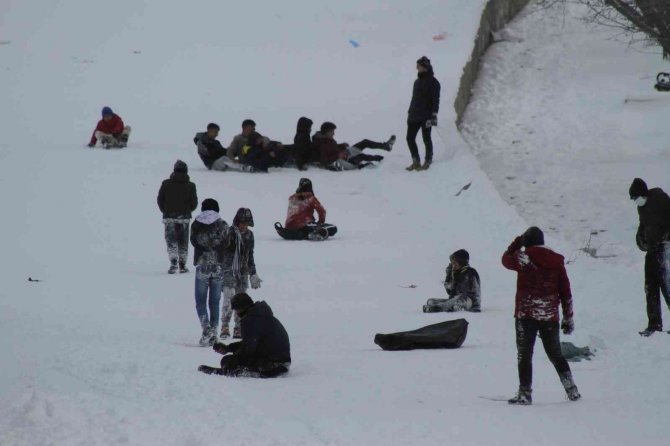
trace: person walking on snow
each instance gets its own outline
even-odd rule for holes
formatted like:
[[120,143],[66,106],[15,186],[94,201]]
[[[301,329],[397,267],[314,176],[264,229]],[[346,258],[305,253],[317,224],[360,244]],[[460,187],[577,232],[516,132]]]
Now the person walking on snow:
[[[211,346],[218,340],[217,331],[220,314],[220,303],[223,286],[223,246],[226,233],[229,225],[219,216],[219,206],[216,200],[209,198],[202,201],[201,212],[195,219],[191,227],[190,241],[194,248],[194,266],[196,267],[195,292],[196,311],[201,325],[202,335],[199,342],[201,346]],[[209,306],[209,314],[207,310]]]
[[517,272],[517,285],[515,311],[515,322],[518,357],[519,389],[517,395],[507,402],[517,405],[532,405],[532,359],[534,346],[538,333],[542,341],[546,354],[554,366],[564,387],[568,400],[575,401],[581,398],[573,379],[569,365],[561,352],[559,332],[559,303],[562,308],[563,320],[560,326],[564,334],[569,335],[574,331],[572,296],[563,256],[544,246],[544,234],[538,227],[531,227],[525,233],[514,240],[502,256],[502,264],[506,268]]
[[[314,194],[312,182],[307,178],[301,178],[296,193],[289,197],[287,215],[284,228],[279,223],[275,223],[275,228],[280,235],[284,238],[292,240],[303,240],[322,241],[337,233],[337,228],[333,225],[325,224],[326,215],[326,211]],[[318,222],[314,217],[315,211],[318,216]]]
[[663,329],[660,294],[662,293],[669,308],[670,308],[670,198],[660,187],[649,190],[647,185],[641,178],[635,178],[629,189],[630,198],[634,201],[637,206],[639,218],[639,225],[636,235],[636,243],[641,251],[646,252],[645,259],[645,290],[647,306],[648,325],[646,329],[640,332],[640,335],[647,337]]
[[180,274],[188,272],[186,265],[188,257],[188,249],[189,227],[192,212],[197,208],[198,202],[196,186],[190,179],[188,175],[188,165],[179,159],[174,166],[174,170],[170,178],[163,181],[158,193],[157,200],[158,206],[163,215],[163,222],[165,226],[165,237],[170,264],[168,274],[176,274],[178,266]]
[[[429,59],[423,55],[417,62],[418,78],[414,81],[412,97],[408,112],[407,131],[407,142],[412,158],[412,163],[406,170],[411,171],[427,170],[433,161],[433,145],[431,137],[431,128],[438,126],[437,115],[439,111],[440,91],[441,87],[439,82],[434,76],[433,68]],[[421,164],[416,138],[420,129],[422,133],[422,138],[426,149],[424,164]]]
[[116,148],[126,148],[131,130],[130,126],[125,126],[122,120],[118,115],[114,113],[110,107],[105,106],[102,110],[102,118],[98,123],[91,137],[88,147],[91,148],[95,147],[99,139],[104,149]]
[[[230,336],[229,326],[232,314],[231,301],[232,297],[240,293],[245,293],[250,281],[252,289],[257,289],[261,287],[261,280],[257,273],[254,257],[254,234],[249,228],[255,226],[250,208],[239,208],[234,218],[233,224],[227,231],[224,244],[224,273],[223,294],[224,300],[222,308],[222,325],[221,338],[226,338]],[[241,338],[239,318],[236,313],[235,318],[234,338]]]
[[477,271],[469,265],[469,254],[465,249],[461,249],[450,255],[450,263],[446,269],[446,277],[444,283],[445,289],[449,297],[448,299],[428,299],[427,304],[423,308],[423,313],[436,312],[454,312],[464,310],[474,312],[481,312],[480,278]]
[[214,351],[224,355],[218,368],[202,365],[198,367],[198,371],[209,375],[213,374],[234,377],[275,378],[288,373],[291,364],[290,343],[288,334],[280,321],[275,318],[269,305],[263,301],[255,302],[245,293],[234,295],[231,305],[236,314],[241,319],[241,341],[227,345],[223,343],[215,343],[213,347]]

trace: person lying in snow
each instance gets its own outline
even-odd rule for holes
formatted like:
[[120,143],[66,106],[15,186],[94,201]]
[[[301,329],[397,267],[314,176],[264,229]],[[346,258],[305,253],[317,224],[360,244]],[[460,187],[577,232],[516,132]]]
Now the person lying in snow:
[[211,170],[227,170],[227,165],[221,162],[217,163],[217,161],[222,159],[230,161],[227,157],[227,151],[217,139],[220,129],[218,125],[214,123],[210,123],[207,127],[207,131],[198,133],[195,136],[193,140],[197,147],[198,154],[207,168]]
[[254,302],[248,294],[241,293],[234,296],[231,303],[232,308],[241,321],[242,339],[238,342],[227,345],[223,343],[214,343],[213,350],[224,355],[218,368],[202,365],[197,370],[209,375],[213,374],[234,377],[243,377],[274,378],[288,373],[291,364],[290,343],[288,334],[279,320],[275,318],[269,305],[265,301]]
[[[303,240],[322,241],[337,233],[337,228],[333,225],[325,224],[326,211],[314,194],[312,183],[308,178],[301,178],[296,193],[289,198],[289,202],[285,227],[282,227],[280,223],[275,223],[275,228],[281,237],[290,240]],[[318,216],[318,222],[314,217],[314,211]]]
[[130,126],[125,126],[121,118],[113,112],[110,107],[105,106],[102,110],[102,118],[98,123],[91,137],[88,147],[94,148],[99,140],[103,148],[107,149],[114,148],[126,148],[131,130]]
[[464,310],[474,312],[481,312],[480,278],[476,270],[469,265],[469,254],[466,250],[462,249],[453,253],[450,257],[450,263],[446,269],[446,277],[444,283],[445,289],[449,297],[448,299],[428,299],[427,303],[423,307],[423,313],[438,312],[454,312]]
[[360,169],[372,165],[372,161],[381,161],[385,157],[378,155],[367,155],[362,152],[367,148],[371,148],[391,151],[396,139],[395,134],[385,143],[377,142],[365,139],[351,146],[345,143],[339,145],[334,138],[336,125],[330,122],[324,122],[321,126],[320,131],[315,134],[312,139],[314,146],[319,153],[319,159],[321,167],[334,171],[351,170]]

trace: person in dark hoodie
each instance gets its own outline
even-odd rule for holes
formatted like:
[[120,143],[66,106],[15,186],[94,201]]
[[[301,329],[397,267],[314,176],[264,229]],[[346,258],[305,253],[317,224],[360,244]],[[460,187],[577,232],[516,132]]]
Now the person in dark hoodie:
[[[411,171],[428,170],[433,160],[433,145],[431,137],[431,128],[438,126],[437,117],[439,110],[440,93],[441,87],[439,81],[435,78],[431,61],[423,55],[417,62],[418,78],[414,81],[412,97],[408,112],[407,129],[407,142],[412,158],[412,163],[406,170]],[[423,166],[421,163],[416,138],[420,129],[426,152]]]
[[227,165],[224,163],[216,163],[216,161],[225,157],[225,160],[229,160],[227,157],[227,151],[217,139],[220,129],[218,125],[214,123],[210,123],[207,127],[207,131],[198,133],[195,136],[193,140],[197,147],[198,154],[207,168],[211,170],[227,170]]
[[189,226],[193,211],[197,208],[198,202],[196,186],[189,178],[187,163],[177,159],[171,177],[163,181],[159,190],[157,198],[157,204],[163,215],[163,222],[165,226],[165,237],[170,264],[169,274],[176,273],[178,267],[180,273],[188,272],[187,264],[188,254]]
[[302,117],[298,119],[296,133],[294,138],[293,151],[297,168],[302,171],[306,170],[309,163],[318,162],[319,158],[318,152],[315,148],[311,138],[311,133],[313,122],[310,118]]
[[[279,222],[275,223],[275,228],[280,236],[286,239],[293,240],[303,240],[322,241],[337,233],[337,228],[333,225],[325,223],[326,211],[314,194],[312,182],[307,178],[301,178],[296,193],[289,197],[289,201],[285,225],[283,228]],[[314,215],[316,211],[319,220],[315,220]]]
[[[194,266],[196,267],[195,292],[196,311],[201,325],[202,334],[199,344],[203,346],[213,345],[217,340],[217,331],[220,313],[220,302],[223,285],[223,246],[228,225],[219,215],[219,206],[216,200],[209,198],[202,201],[201,212],[196,218],[191,227],[190,241],[194,248]],[[206,310],[209,305],[209,314]]]
[[423,306],[423,313],[436,312],[454,312],[464,310],[474,312],[481,312],[481,295],[480,278],[477,271],[469,265],[469,254],[465,249],[461,249],[450,255],[450,263],[446,269],[446,277],[444,283],[445,289],[449,297],[448,299],[428,299],[427,304]]
[[[223,247],[224,259],[223,257],[224,280],[223,295],[224,299],[222,311],[222,326],[221,337],[225,338],[230,336],[229,326],[232,314],[231,300],[234,295],[246,292],[250,282],[252,289],[257,289],[261,287],[261,280],[257,273],[254,256],[254,235],[250,228],[254,226],[253,216],[249,208],[239,208],[234,218],[233,224],[227,231]],[[239,319],[236,314],[233,338],[241,338],[240,324]]]
[[280,321],[275,318],[269,305],[265,301],[254,302],[248,294],[241,293],[234,296],[231,305],[241,321],[242,329],[241,341],[227,345],[223,343],[215,343],[213,347],[214,351],[224,355],[218,368],[202,365],[197,370],[206,374],[213,374],[234,377],[242,377],[274,378],[288,373],[291,364],[290,343],[288,334]]
[[649,189],[646,183],[641,178],[635,178],[629,189],[630,198],[634,201],[637,206],[639,218],[639,225],[636,235],[636,243],[641,251],[646,252],[645,259],[645,288],[647,307],[648,327],[639,333],[647,338],[657,331],[663,331],[660,294],[662,293],[669,308],[670,308],[670,197],[660,188]]
[[363,153],[363,150],[370,148],[391,151],[396,139],[395,135],[392,135],[389,140],[383,143],[365,139],[351,146],[348,143],[338,144],[334,138],[336,126],[333,122],[324,122],[321,126],[320,131],[313,136],[313,141],[315,148],[318,152],[320,165],[324,168],[335,171],[352,170],[363,168],[371,165],[371,161],[381,161],[385,157],[378,155],[368,155]]
[[533,350],[537,335],[541,338],[546,354],[554,366],[565,389],[567,398],[572,401],[579,400],[581,396],[574,382],[570,368],[561,350],[559,332],[559,304],[562,308],[563,320],[560,326],[564,334],[569,335],[574,331],[572,295],[563,256],[544,246],[544,234],[538,227],[530,227],[525,233],[514,240],[502,256],[502,264],[506,268],[517,272],[517,285],[515,311],[516,340],[518,353],[519,390],[515,397],[507,402],[516,405],[532,405],[532,362]]

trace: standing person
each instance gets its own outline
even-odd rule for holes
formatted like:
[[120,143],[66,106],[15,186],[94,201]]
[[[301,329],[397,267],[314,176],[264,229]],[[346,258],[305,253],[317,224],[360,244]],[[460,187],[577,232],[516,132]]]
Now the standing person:
[[478,272],[470,266],[469,261],[470,257],[468,252],[464,249],[459,249],[450,256],[450,263],[446,269],[446,276],[444,284],[449,299],[428,299],[427,304],[423,308],[423,313],[436,312],[454,312],[464,310],[474,312],[481,312],[481,291],[480,278]]
[[[303,240],[322,241],[337,233],[337,228],[333,225],[325,224],[326,215],[326,211],[314,194],[312,182],[307,178],[301,178],[296,193],[289,197],[287,215],[284,228],[279,223],[275,223],[275,228],[280,236],[286,239],[293,240]],[[315,211],[318,216],[318,222],[314,217]]]
[[[252,289],[260,289],[262,280],[257,274],[254,256],[254,249],[255,245],[253,232],[249,228],[254,226],[253,216],[249,208],[239,208],[234,218],[233,224],[226,233],[224,245],[224,282],[223,295],[224,299],[222,313],[222,325],[221,338],[226,338],[230,336],[229,326],[232,314],[231,301],[232,297],[240,293],[245,293],[250,281]],[[241,338],[239,318],[236,314],[233,338]]]
[[636,236],[636,242],[640,250],[646,252],[645,259],[645,289],[647,305],[648,327],[639,333],[647,338],[657,331],[662,331],[662,316],[660,294],[662,293],[669,308],[670,306],[670,197],[660,188],[648,189],[647,185],[641,178],[635,178],[629,189],[630,198],[634,201],[637,206],[639,218],[639,225]]
[[180,274],[188,272],[186,265],[188,257],[189,226],[192,213],[197,207],[198,203],[197,193],[195,184],[190,181],[187,164],[178,159],[174,166],[174,170],[170,178],[163,181],[158,193],[157,202],[159,208],[163,215],[163,222],[165,226],[165,237],[170,263],[169,274],[176,274],[178,266]]
[[502,263],[505,268],[518,272],[515,311],[516,340],[518,353],[519,390],[516,396],[508,401],[511,405],[532,405],[532,360],[534,344],[538,333],[541,339],[546,353],[556,370],[569,400],[575,401],[581,398],[572,376],[570,368],[561,351],[559,333],[559,303],[562,307],[563,319],[560,327],[567,336],[574,331],[572,299],[570,284],[564,264],[564,257],[544,246],[544,234],[538,227],[531,227],[523,235],[516,238],[502,256]]
[[[202,328],[202,335],[200,341],[200,346],[213,345],[217,340],[217,330],[220,313],[220,302],[223,285],[223,244],[228,225],[219,215],[219,205],[216,200],[209,198],[202,201],[201,212],[196,218],[191,227],[190,241],[194,248],[194,266],[196,267],[195,292],[196,311]],[[206,310],[209,305],[209,314]]]
[[104,149],[115,148],[126,148],[131,129],[129,126],[125,126],[121,117],[114,113],[110,107],[105,106],[102,110],[102,118],[98,123],[91,137],[88,147],[94,148],[99,139]]
[[[406,170],[411,171],[425,170],[429,168],[433,160],[433,145],[431,137],[431,129],[438,125],[437,116],[439,111],[440,91],[441,87],[439,82],[434,76],[433,68],[429,59],[423,55],[417,62],[418,78],[414,81],[412,97],[408,112],[407,142],[412,158],[412,163]],[[426,149],[424,164],[421,164],[416,138],[420,129],[422,133],[422,138]]]
[[213,374],[234,377],[241,376],[263,378],[274,378],[288,373],[291,364],[290,345],[289,336],[281,322],[275,317],[269,305],[263,301],[255,302],[245,292],[233,296],[231,306],[241,321],[241,341],[227,345],[222,343],[213,344],[215,352],[225,355],[221,360],[221,367],[217,368],[204,365],[199,366],[198,371],[209,375]]

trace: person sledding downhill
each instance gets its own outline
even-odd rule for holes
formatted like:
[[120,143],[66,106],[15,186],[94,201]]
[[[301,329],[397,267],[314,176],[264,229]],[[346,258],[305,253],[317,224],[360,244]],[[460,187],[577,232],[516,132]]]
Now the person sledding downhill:
[[[433,145],[431,137],[431,129],[438,126],[437,116],[439,111],[440,92],[441,88],[439,81],[434,76],[433,68],[429,59],[423,55],[417,62],[418,78],[414,81],[413,92],[408,112],[406,140],[412,157],[412,164],[405,169],[409,171],[427,170],[433,162]],[[422,138],[426,149],[424,164],[421,164],[416,138],[420,129],[422,133]]]
[[646,183],[640,178],[635,178],[629,189],[630,198],[634,201],[637,206],[639,218],[639,225],[636,235],[636,242],[640,250],[646,253],[645,258],[645,290],[647,307],[648,323],[647,328],[639,333],[646,338],[658,331],[663,330],[660,294],[663,294],[667,305],[670,309],[670,197],[660,188],[649,189]]
[[581,396],[574,382],[569,365],[561,352],[559,332],[559,303],[562,308],[563,320],[560,326],[564,334],[569,335],[574,331],[572,296],[563,256],[544,246],[544,235],[538,227],[531,227],[523,235],[516,238],[502,256],[502,263],[505,268],[518,272],[515,311],[515,322],[518,357],[519,389],[517,395],[508,402],[515,405],[532,405],[532,362],[533,350],[537,335],[541,338],[545,351],[555,368],[564,387],[568,399],[572,401],[580,400]]
[[[275,229],[281,237],[290,240],[302,240],[323,241],[336,234],[338,230],[336,226],[325,223],[326,215],[326,211],[314,194],[312,183],[308,178],[301,178],[296,193],[289,197],[289,201],[285,226],[283,227],[279,222],[275,223]],[[314,215],[316,211],[319,220],[315,220]]]
[[98,141],[100,142],[102,147],[106,149],[117,148],[126,148],[131,130],[130,126],[124,126],[124,122],[118,115],[113,112],[111,108],[106,106],[102,110],[102,118],[98,123],[92,135],[88,145],[89,149],[95,147]]
[[226,233],[229,229],[228,224],[219,216],[219,206],[216,200],[209,198],[202,202],[201,212],[195,219],[191,227],[190,241],[194,248],[194,263],[196,267],[195,290],[196,311],[201,325],[202,335],[199,344],[203,346],[213,345],[217,340],[217,331],[220,314],[220,303],[223,286],[223,247]]
[[[233,311],[231,307],[231,298],[237,294],[245,293],[250,281],[252,290],[260,288],[262,280],[257,274],[254,256],[254,234],[249,228],[255,226],[250,208],[239,208],[234,218],[233,224],[227,231],[224,242],[223,283],[223,294],[224,300],[222,308],[222,325],[221,338],[226,338],[230,336],[229,326]],[[235,326],[233,334],[233,338],[241,338],[239,317],[235,313]]]
[[449,297],[448,299],[428,299],[427,303],[423,307],[423,313],[440,312],[455,312],[460,311],[481,312],[481,305],[480,278],[477,271],[469,265],[469,254],[466,250],[462,249],[453,253],[450,257],[450,263],[446,269],[446,277],[444,283],[445,289]]

